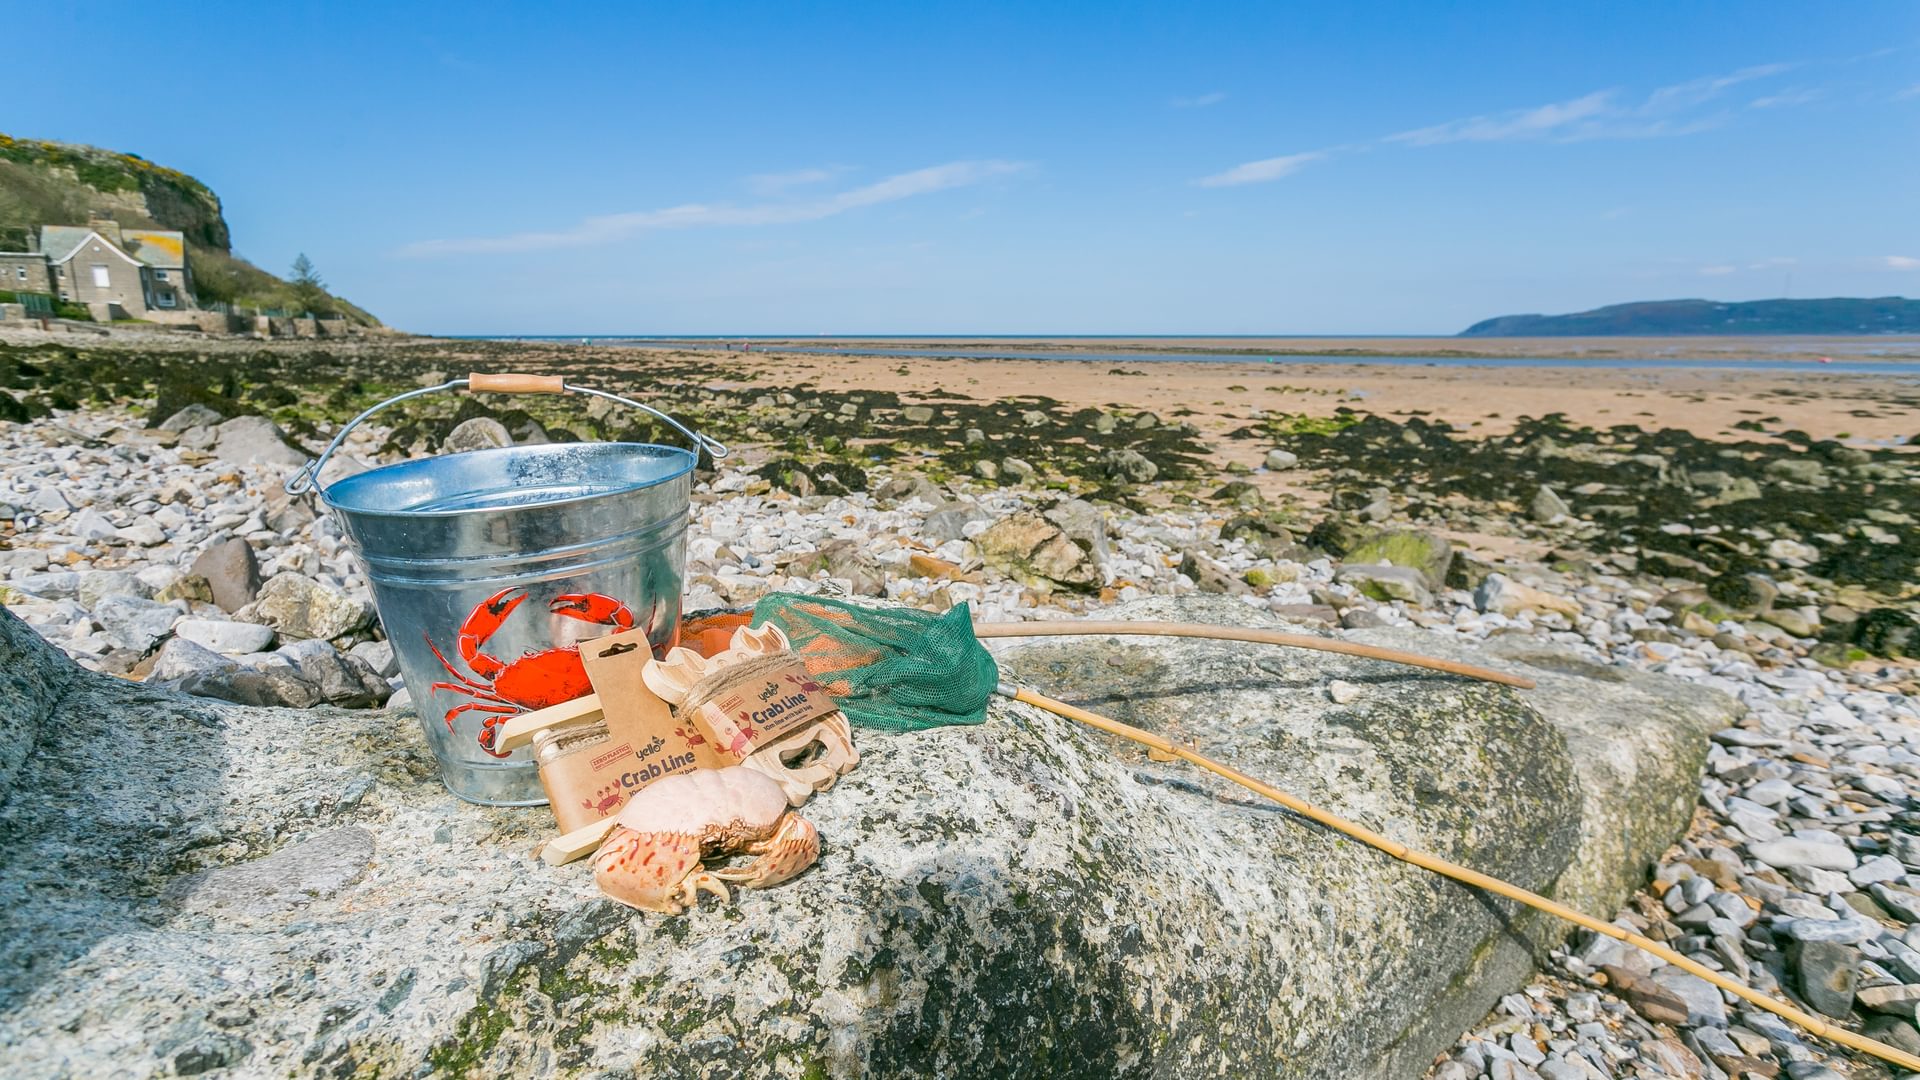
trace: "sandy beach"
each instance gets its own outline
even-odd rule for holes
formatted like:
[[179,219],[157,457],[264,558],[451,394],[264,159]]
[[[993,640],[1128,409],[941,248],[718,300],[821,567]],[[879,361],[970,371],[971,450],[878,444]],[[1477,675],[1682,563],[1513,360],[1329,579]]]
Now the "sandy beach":
[[[709,358],[716,368],[748,374],[767,386],[803,384],[833,392],[885,391],[937,400],[947,396],[982,400],[1040,394],[1068,407],[1142,408],[1190,420],[1210,437],[1243,427],[1257,412],[1330,416],[1342,408],[1399,417],[1422,415],[1487,435],[1507,432],[1518,418],[1559,412],[1578,425],[1682,429],[1704,438],[1751,438],[1733,425],[1750,421],[1773,431],[1800,430],[1815,438],[1889,446],[1920,436],[1920,376],[1793,372],[1758,368],[1424,367],[1369,364],[1145,361],[1137,363],[1069,359],[1072,343],[1054,342],[1063,352],[1058,360],[958,359],[830,355],[767,351],[710,353],[648,346],[526,345],[529,353],[558,367],[616,372],[648,367],[647,356],[671,355],[678,364]],[[1258,447],[1219,443],[1222,460],[1251,464]],[[1673,350],[1705,346],[1692,340],[1659,339]]]

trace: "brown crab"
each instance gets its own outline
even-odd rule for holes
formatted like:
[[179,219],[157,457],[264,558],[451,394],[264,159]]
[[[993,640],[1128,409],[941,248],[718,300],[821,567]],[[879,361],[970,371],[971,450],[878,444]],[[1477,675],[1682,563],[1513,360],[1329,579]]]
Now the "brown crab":
[[[751,769],[735,766],[666,776],[633,795],[618,817],[616,827],[594,858],[595,881],[608,896],[633,908],[676,915],[697,904],[703,889],[725,902],[729,898],[728,881],[746,888],[768,887],[790,879],[812,865],[819,855],[819,836],[813,825],[790,810],[786,794],[774,779]],[[758,858],[744,866],[704,869],[704,861],[749,854]]]

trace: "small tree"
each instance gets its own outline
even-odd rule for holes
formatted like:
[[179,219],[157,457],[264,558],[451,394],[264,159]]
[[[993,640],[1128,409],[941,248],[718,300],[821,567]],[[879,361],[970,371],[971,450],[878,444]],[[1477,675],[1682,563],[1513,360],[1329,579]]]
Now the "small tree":
[[299,253],[291,266],[291,283],[295,299],[306,312],[326,315],[332,311],[331,299],[313,263],[304,253]]

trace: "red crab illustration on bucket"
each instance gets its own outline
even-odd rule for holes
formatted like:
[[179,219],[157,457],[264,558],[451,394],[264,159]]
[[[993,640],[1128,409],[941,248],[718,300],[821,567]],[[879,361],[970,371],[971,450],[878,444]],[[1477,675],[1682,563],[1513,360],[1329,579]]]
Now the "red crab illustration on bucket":
[[[455,681],[432,683],[433,690],[446,690],[474,699],[452,706],[443,717],[451,733],[458,717],[469,712],[487,714],[477,738],[483,751],[501,759],[512,752],[495,750],[498,729],[509,717],[581,697],[593,692],[576,644],[528,652],[507,662],[482,651],[487,641],[528,597],[525,590],[517,586],[503,589],[479,603],[460,626],[456,650],[474,676],[469,678],[453,665],[426,634],[428,647]],[[625,631],[634,627],[636,618],[625,603],[599,593],[569,593],[556,596],[547,604],[553,615],[609,627],[609,632]]]

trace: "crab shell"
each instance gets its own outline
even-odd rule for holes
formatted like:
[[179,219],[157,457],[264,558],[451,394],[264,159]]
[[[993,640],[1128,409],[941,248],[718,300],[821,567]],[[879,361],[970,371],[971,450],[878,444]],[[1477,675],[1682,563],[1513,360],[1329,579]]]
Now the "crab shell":
[[[595,881],[610,898],[642,910],[676,915],[696,904],[703,889],[724,901],[730,898],[727,881],[749,888],[773,886],[798,874],[818,859],[820,837],[812,825],[788,809],[788,798],[778,783],[759,772],[738,766],[667,776],[634,794],[618,817],[616,827],[594,858]],[[747,865],[707,871],[702,861],[744,854],[758,857]]]

